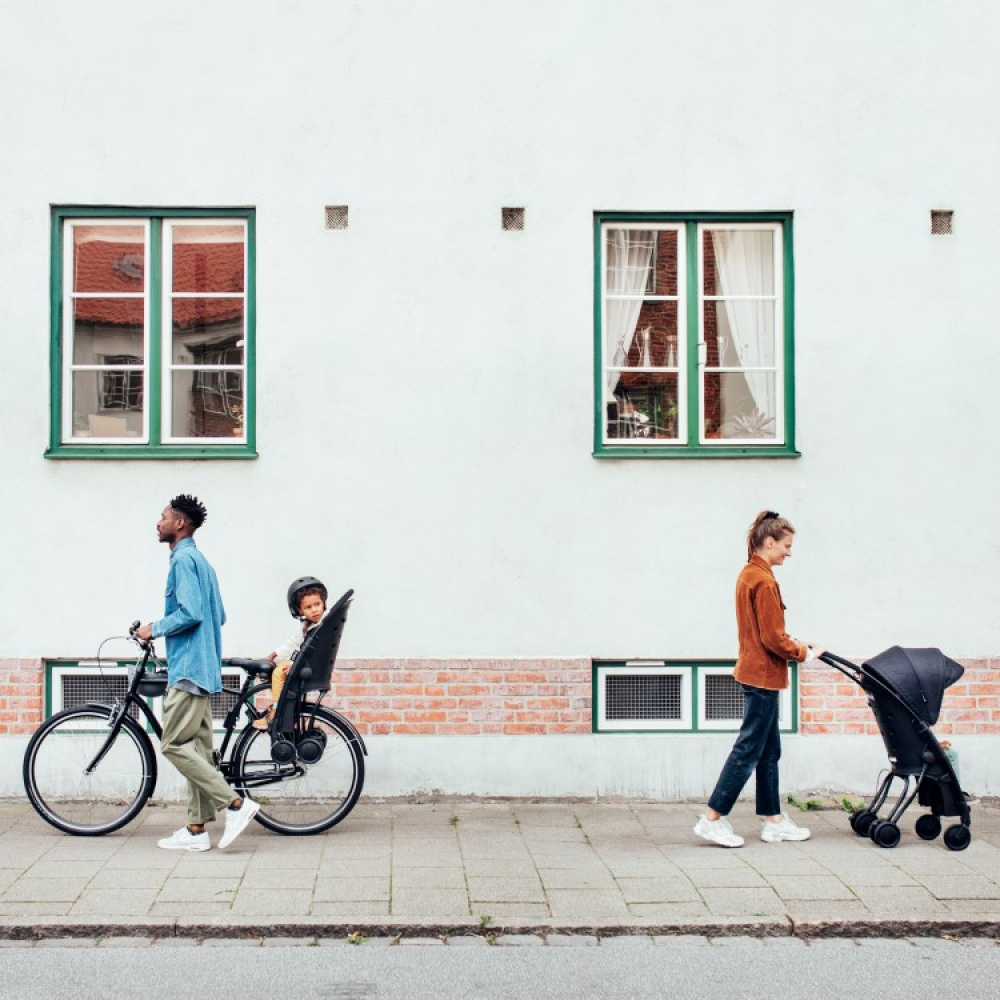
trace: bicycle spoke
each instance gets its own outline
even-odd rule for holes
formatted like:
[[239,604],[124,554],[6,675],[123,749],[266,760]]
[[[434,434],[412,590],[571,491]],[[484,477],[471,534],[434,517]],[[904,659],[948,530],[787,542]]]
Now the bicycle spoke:
[[148,742],[135,724],[123,726],[110,746],[106,745],[111,732],[108,711],[97,708],[79,708],[60,713],[45,723],[33,737],[25,757],[24,773],[26,789],[32,802],[44,819],[65,832],[80,834],[101,834],[118,828],[133,818],[150,795],[155,781],[155,765]]
[[363,783],[363,760],[360,750],[347,731],[326,710],[319,710],[311,727],[322,736],[323,746],[316,761],[308,764],[299,754],[294,762],[280,765],[273,762],[271,737],[268,733],[252,730],[242,739],[235,756],[235,783],[262,805],[258,818],[262,824],[282,833],[314,833],[334,825],[346,816],[355,803]]

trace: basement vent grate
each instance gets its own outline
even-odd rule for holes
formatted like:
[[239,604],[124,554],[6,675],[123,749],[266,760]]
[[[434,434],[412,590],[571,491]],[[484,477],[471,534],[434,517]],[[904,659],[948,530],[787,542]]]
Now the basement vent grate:
[[953,233],[953,218],[954,212],[951,210],[943,210],[939,209],[930,211],[931,221],[931,235],[949,235]]
[[704,702],[704,713],[707,721],[742,720],[744,702],[743,692],[738,683],[730,674],[705,675]]
[[[128,677],[123,674],[98,674],[67,674],[62,677],[60,704],[54,706],[53,711],[71,708],[90,703],[109,704],[124,697],[128,689]],[[130,710],[130,715],[134,718],[138,718],[140,712],[133,706]]]
[[[238,695],[228,691],[224,690],[210,696],[211,712],[213,719],[222,720],[238,701]],[[242,682],[242,674],[238,673],[233,674],[223,673],[223,685],[232,688],[239,688]]]
[[615,674],[606,677],[605,714],[608,721],[631,720],[661,720],[676,721],[682,718],[681,696],[682,692],[682,679],[678,674],[662,675],[658,674],[648,675]]
[[344,230],[348,229],[348,206],[345,205],[325,206],[325,226],[327,230]]
[[502,230],[507,231],[520,231],[525,229],[525,209],[522,207],[501,207],[501,222]]

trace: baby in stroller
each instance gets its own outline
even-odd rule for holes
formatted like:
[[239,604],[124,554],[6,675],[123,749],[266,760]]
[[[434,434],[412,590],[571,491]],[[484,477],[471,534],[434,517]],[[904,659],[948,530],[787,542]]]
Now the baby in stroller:
[[292,665],[292,657],[301,647],[307,635],[320,624],[327,611],[328,590],[321,581],[311,576],[304,576],[294,580],[287,590],[287,602],[291,616],[301,623],[292,635],[265,658],[277,662],[271,675],[272,703],[266,714],[253,723],[254,728],[266,730],[273,721],[277,704]]

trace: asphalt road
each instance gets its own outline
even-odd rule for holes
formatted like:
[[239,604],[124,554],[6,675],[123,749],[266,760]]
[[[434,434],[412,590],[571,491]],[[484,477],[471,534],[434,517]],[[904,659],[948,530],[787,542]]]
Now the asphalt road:
[[527,943],[511,945],[415,943],[392,945],[372,940],[359,945],[273,946],[229,944],[223,947],[180,941],[141,946],[49,942],[25,947],[4,942],[0,996],[29,1000],[102,1000],[115,995],[147,996],[153,1000],[187,1000],[191,998],[288,996],[332,1000],[534,998],[672,998],[734,997],[779,1000],[843,1000],[843,996],[867,994],[958,1000],[995,997],[1000,976],[1000,944],[992,940],[953,941],[926,939],[821,940],[809,943],[791,937],[764,941],[750,938],[680,939],[620,938],[586,946]]

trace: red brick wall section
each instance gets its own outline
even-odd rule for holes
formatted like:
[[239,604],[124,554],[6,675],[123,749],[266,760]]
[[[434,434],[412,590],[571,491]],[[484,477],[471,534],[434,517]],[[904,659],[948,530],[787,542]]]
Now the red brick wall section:
[[[804,734],[877,734],[878,730],[863,692],[843,675],[822,663],[810,662],[800,666],[800,732]],[[960,661],[965,668],[964,676],[945,692],[940,720],[933,730],[940,737],[968,734],[1000,734],[1000,659],[975,659]]]
[[13,735],[30,734],[42,721],[43,708],[42,703],[43,681],[42,661],[38,659],[0,659],[0,733]]
[[[591,663],[589,659],[481,660],[356,660],[339,660],[333,676],[333,689],[327,700],[349,717],[364,734],[472,735],[577,734],[592,732]],[[800,665],[800,732],[807,735],[879,733],[863,692],[845,677],[821,662]],[[999,658],[962,661],[966,671],[962,679],[946,691],[941,718],[934,731],[940,736],[1000,733],[1000,662]],[[41,659],[0,659],[0,734],[29,734],[41,723],[43,708],[43,668]]]
[[591,663],[588,659],[528,660],[358,660],[339,661],[333,676],[333,688],[328,699],[366,734],[479,735],[578,734],[591,732]]

